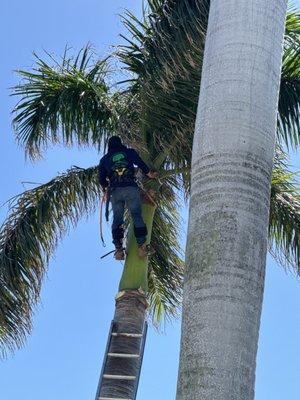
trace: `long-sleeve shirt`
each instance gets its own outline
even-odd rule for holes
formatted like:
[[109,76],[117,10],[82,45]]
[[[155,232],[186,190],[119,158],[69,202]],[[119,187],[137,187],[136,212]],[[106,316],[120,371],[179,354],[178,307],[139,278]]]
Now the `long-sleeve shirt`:
[[[112,188],[113,187],[136,186],[134,175],[134,166],[138,167],[142,170],[144,174],[149,174],[150,170],[146,163],[143,161],[139,155],[135,150],[122,145],[115,148],[110,149],[107,154],[102,157],[99,164],[99,182],[104,190],[109,184]],[[114,163],[114,157],[119,154],[123,155],[126,161],[127,165],[126,167],[131,173],[132,178],[130,178],[130,173],[123,182],[122,179],[118,180],[114,180],[110,179],[112,170]]]

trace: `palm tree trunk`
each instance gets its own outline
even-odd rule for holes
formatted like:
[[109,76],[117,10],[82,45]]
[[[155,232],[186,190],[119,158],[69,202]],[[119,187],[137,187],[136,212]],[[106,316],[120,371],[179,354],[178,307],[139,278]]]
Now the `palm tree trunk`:
[[[128,234],[127,248],[126,250],[127,254],[124,267],[122,276],[120,281],[119,290],[121,291],[126,290],[130,290],[141,289],[146,293],[148,289],[148,259],[142,259],[138,257],[138,248],[132,225],[131,224]],[[143,218],[148,230],[147,240],[147,244],[150,244],[154,215],[156,207],[152,204],[147,203],[143,203],[142,208]]]
[[275,140],[276,117],[286,4],[286,0],[239,0],[212,0],[211,4],[193,151],[192,181],[187,250],[187,269],[185,278],[181,350],[177,400],[252,400],[254,395],[256,356],[264,285],[271,172]]
[[[113,327],[114,333],[142,334],[145,322],[147,310],[147,305],[146,294],[148,290],[148,258],[142,259],[138,257],[137,249],[138,249],[132,226],[128,232],[127,255],[123,272],[119,287],[119,293],[116,299],[116,304]],[[135,388],[135,380],[114,380],[104,379],[97,397],[123,399],[133,399]],[[139,376],[140,358],[108,357],[104,372],[106,375]],[[112,337],[108,353],[140,355],[142,337],[128,337],[120,335]],[[146,201],[142,205],[143,218],[147,226],[148,232],[147,243],[150,244],[155,209],[155,205]]]

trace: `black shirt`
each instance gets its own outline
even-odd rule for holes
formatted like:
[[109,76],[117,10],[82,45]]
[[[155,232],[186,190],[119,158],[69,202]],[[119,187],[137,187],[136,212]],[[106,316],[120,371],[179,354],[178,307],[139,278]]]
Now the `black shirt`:
[[[109,184],[112,187],[136,186],[134,175],[134,167],[135,165],[141,169],[147,175],[150,171],[149,167],[147,166],[136,151],[123,145],[109,149],[108,153],[103,156],[100,161],[99,166],[99,182],[104,190]],[[128,164],[128,169],[132,170],[132,178],[126,179],[126,181],[117,181],[113,180],[109,181],[110,174],[112,165],[112,160],[114,153],[122,152],[125,156]]]

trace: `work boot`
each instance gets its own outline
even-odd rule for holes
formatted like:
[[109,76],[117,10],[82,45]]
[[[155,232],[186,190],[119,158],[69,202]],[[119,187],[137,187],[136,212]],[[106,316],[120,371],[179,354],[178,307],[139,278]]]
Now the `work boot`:
[[114,255],[114,258],[119,261],[124,260],[125,258],[125,254],[123,248],[116,248]]
[[139,258],[143,259],[147,257],[148,255],[148,247],[145,243],[143,244],[138,246],[138,254]]

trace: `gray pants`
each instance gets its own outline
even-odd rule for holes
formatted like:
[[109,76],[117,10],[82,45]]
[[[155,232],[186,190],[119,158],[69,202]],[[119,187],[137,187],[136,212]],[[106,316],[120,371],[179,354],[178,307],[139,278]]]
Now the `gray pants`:
[[122,246],[122,241],[124,236],[124,232],[123,228],[124,220],[125,204],[130,212],[133,221],[134,227],[134,231],[135,235],[138,245],[142,245],[146,242],[147,230],[146,226],[142,217],[141,201],[140,194],[140,189],[136,186],[128,186],[124,187],[117,187],[111,189],[111,201],[113,213],[112,234],[113,238],[113,242],[117,248]]

